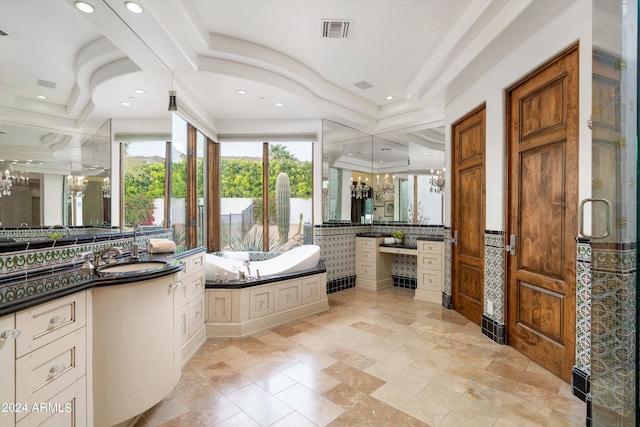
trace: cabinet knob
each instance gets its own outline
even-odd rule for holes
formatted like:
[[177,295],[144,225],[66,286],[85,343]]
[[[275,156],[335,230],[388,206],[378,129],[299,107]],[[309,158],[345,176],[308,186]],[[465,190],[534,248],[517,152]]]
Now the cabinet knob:
[[7,339],[11,338],[16,339],[21,335],[21,330],[17,329],[7,329],[0,332],[0,338],[3,339]]
[[51,378],[65,371],[65,365],[61,364],[51,365],[49,372],[49,377]]
[[61,324],[65,322],[66,320],[66,316],[61,316],[57,315],[50,318],[50,325],[53,326],[54,326],[57,324]]
[[176,289],[184,286],[183,282],[181,281],[177,281],[173,283],[168,286],[172,289]]

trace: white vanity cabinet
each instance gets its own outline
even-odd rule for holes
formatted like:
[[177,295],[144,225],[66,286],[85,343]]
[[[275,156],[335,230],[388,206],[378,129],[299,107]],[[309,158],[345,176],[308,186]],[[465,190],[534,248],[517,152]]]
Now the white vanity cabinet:
[[87,312],[91,299],[91,291],[82,291],[5,316],[0,319],[0,406],[0,425],[15,426],[66,425],[88,426],[93,424],[91,406],[86,403],[91,400],[91,391],[86,387],[91,384],[88,366],[88,357],[91,353],[88,346],[91,340],[90,327]]
[[441,304],[444,280],[443,273],[444,261],[444,243],[440,241],[418,240],[417,243],[418,252],[417,267],[417,286],[414,299]]
[[170,394],[179,379],[175,374],[182,362],[175,359],[175,348],[180,345],[175,342],[174,298],[179,282],[175,274],[128,283],[93,288],[93,342],[94,411],[95,427],[112,426],[129,420],[144,412]]
[[177,273],[175,313],[178,324],[177,330],[180,342],[178,357],[182,365],[186,363],[206,340],[205,317],[205,252],[203,248],[203,251],[189,255],[180,259],[185,269]]
[[379,248],[380,244],[384,241],[384,237],[356,237],[356,287],[372,290],[377,290],[392,286],[391,268],[392,262],[392,258],[380,253]]

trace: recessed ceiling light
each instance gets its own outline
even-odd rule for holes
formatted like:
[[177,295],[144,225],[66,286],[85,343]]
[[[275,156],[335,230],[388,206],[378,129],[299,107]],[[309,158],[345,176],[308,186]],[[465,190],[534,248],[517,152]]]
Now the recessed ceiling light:
[[379,160],[379,163],[383,163],[383,161],[381,160]]
[[139,14],[143,13],[143,9],[142,8],[138,3],[132,1],[128,1],[124,3],[126,4],[125,5],[129,11],[135,14]]
[[139,94],[143,94],[146,92],[142,89],[134,89],[134,93]]
[[240,89],[235,92],[241,95],[246,95],[247,93],[247,91],[243,89]]
[[86,2],[82,1],[76,1],[74,3],[77,9],[84,13],[90,14],[95,12],[93,11],[95,11],[94,7],[90,4]]
[[348,153],[348,156],[352,156],[352,153]]
[[277,102],[276,101],[275,106],[280,107],[282,107],[284,104],[281,102]]
[[48,99],[47,98],[47,96],[43,95],[37,95],[37,98],[44,100]]
[[394,96],[389,95],[388,97],[387,95],[385,99],[388,100],[393,100],[394,98]]
[[128,102],[124,101],[120,103],[121,105],[125,106],[129,106],[132,105]]

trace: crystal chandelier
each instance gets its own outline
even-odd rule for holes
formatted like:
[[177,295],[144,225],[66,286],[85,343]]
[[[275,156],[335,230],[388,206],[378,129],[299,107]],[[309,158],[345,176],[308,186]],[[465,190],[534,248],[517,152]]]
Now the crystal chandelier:
[[21,175],[15,175],[11,177],[16,190],[21,191],[23,191],[29,188],[29,177]]
[[354,182],[352,177],[351,180],[351,194],[353,198],[360,199],[365,199],[370,197],[369,190],[370,192],[370,188],[368,184],[368,178],[365,178],[365,182],[361,181],[360,175],[357,182]]
[[434,176],[434,171],[435,170],[431,169],[431,173],[432,175],[430,179],[431,189],[430,187],[430,192],[441,193],[444,189],[445,184],[445,180],[444,173],[446,170],[444,167],[442,171],[436,171]]
[[86,184],[83,176],[76,176],[68,175],[66,182],[66,190],[70,198],[81,197],[83,192],[86,188]]
[[11,195],[11,191],[12,185],[13,184],[11,174],[10,176],[9,171],[7,168],[4,175],[0,175],[0,197],[4,196],[8,196]]
[[391,181],[389,181],[389,176],[387,173],[384,178],[382,183],[380,183],[380,177],[381,176],[377,175],[376,180],[376,185],[374,186],[374,190],[377,197],[384,197],[393,195],[395,188],[393,182],[396,176],[392,176]]
[[103,180],[102,188],[103,198],[111,198],[111,186],[109,177],[105,177]]

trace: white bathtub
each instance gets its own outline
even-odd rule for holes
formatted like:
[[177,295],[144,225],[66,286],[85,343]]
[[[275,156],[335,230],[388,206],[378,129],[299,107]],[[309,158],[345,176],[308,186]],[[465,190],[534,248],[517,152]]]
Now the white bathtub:
[[[320,260],[320,247],[316,245],[304,245],[292,249],[268,260],[260,261],[251,261],[249,267],[251,271],[251,275],[255,277],[258,271],[261,277],[279,275],[300,271],[316,267]],[[215,280],[217,272],[219,280],[223,280],[224,273],[227,273],[229,280],[236,280],[239,278],[238,271],[245,271],[246,275],[247,268],[243,265],[243,261],[249,258],[247,252],[236,252],[224,257],[210,253],[206,254],[206,280]]]

